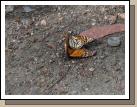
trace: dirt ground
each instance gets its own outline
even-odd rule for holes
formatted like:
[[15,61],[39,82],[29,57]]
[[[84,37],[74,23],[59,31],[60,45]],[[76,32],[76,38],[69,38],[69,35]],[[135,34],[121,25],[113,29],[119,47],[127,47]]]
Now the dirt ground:
[[[5,26],[6,49],[5,48],[6,56],[6,72],[5,70],[6,78],[6,84],[5,91],[7,95],[22,95],[26,94],[33,95],[82,95],[120,95],[125,94],[125,43],[124,32],[112,34],[111,36],[119,36],[121,41],[120,46],[112,47],[107,44],[108,36],[104,38],[100,39],[88,44],[87,47],[90,50],[97,50],[97,55],[93,57],[78,59],[71,59],[66,57],[64,50],[64,32],[70,32],[76,34],[78,34],[83,31],[94,26],[99,26],[104,25],[111,24],[107,16],[111,15],[115,15],[118,13],[124,13],[124,6],[30,6],[31,10],[28,12],[23,11],[23,6],[15,6],[13,11],[7,12],[5,18],[6,22]],[[118,18],[115,23],[124,23],[124,21]]]

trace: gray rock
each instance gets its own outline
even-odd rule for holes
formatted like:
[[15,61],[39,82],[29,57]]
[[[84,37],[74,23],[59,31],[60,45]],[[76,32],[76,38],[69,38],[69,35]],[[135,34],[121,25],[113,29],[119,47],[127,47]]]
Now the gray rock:
[[24,12],[31,12],[32,10],[33,9],[29,6],[23,6]]
[[5,11],[8,12],[12,12],[14,10],[14,6],[12,5],[8,5],[7,7],[6,5]]
[[121,41],[120,42],[120,37],[109,37],[107,41],[107,44],[110,46],[114,46],[112,47],[116,46],[119,46]]

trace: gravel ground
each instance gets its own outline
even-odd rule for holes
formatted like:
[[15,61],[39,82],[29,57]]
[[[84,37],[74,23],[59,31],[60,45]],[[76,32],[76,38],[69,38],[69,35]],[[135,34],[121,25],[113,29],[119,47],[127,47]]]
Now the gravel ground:
[[7,7],[5,21],[6,19],[6,36],[5,34],[6,41],[5,48],[6,56],[6,72],[5,70],[6,78],[6,95],[27,95],[25,94],[34,95],[58,95],[56,94],[63,95],[61,94],[68,95],[120,95],[125,94],[125,45],[125,36],[124,32],[112,34],[111,37],[116,36],[120,36],[121,45],[114,47],[109,46],[107,42],[110,37],[105,37],[88,44],[87,47],[90,50],[97,50],[97,55],[93,57],[88,58],[76,59],[71,59],[66,57],[64,50],[64,32],[72,32],[77,34],[85,30],[94,26],[104,25],[116,23],[124,23],[123,19],[117,18],[116,20],[112,17],[119,13],[124,13],[124,6],[15,6],[13,7]]

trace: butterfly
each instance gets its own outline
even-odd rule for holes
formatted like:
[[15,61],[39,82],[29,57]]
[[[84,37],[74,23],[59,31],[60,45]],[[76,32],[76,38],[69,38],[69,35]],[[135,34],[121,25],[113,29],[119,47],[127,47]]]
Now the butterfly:
[[68,57],[75,58],[82,58],[86,57],[93,56],[96,54],[96,51],[92,51],[92,52],[82,47],[83,45],[91,41],[91,39],[88,40],[87,37],[81,36],[77,35],[79,36],[70,36],[66,35],[65,40],[65,45],[64,43],[65,51],[65,52]]
[[75,36],[70,36],[69,39],[69,46],[74,49],[78,49],[82,48],[82,46],[88,43],[93,41],[95,39],[91,38],[90,38],[86,36],[77,35]]

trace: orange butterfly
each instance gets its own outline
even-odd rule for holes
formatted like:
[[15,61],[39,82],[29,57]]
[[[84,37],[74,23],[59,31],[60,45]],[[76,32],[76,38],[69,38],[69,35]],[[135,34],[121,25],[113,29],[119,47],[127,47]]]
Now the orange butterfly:
[[[64,45],[65,49],[65,53],[66,53],[68,57],[75,58],[80,58],[92,56],[96,54],[96,51],[94,51],[92,52],[84,48],[82,48],[82,46],[90,41],[91,41],[91,39],[89,40],[86,39],[88,38],[80,36],[74,36],[76,37],[66,35],[65,40],[65,47]],[[73,38],[73,39],[76,38],[77,40],[77,41],[70,40]],[[85,40],[86,40],[85,42],[82,38],[86,38]],[[78,39],[78,37],[79,38],[79,42]],[[82,40],[84,41],[81,41]]]

